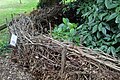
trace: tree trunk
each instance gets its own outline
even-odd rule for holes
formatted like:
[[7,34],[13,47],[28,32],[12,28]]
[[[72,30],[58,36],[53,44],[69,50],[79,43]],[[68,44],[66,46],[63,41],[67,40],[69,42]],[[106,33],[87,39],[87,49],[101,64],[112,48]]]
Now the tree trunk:
[[23,3],[21,2],[23,1],[19,0],[20,2],[21,5]]

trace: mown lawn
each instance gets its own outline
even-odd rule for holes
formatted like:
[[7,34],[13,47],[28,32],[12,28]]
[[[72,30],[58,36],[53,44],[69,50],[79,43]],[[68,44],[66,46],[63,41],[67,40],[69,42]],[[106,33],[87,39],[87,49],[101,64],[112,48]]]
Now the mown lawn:
[[[28,13],[34,9],[32,8],[35,8],[39,0],[22,0],[22,4],[20,4],[19,0],[0,0],[0,25],[4,24],[6,22],[6,18],[7,18],[9,22],[11,19],[11,14],[17,14],[27,12]],[[8,44],[9,40],[9,36],[8,29],[3,29],[5,30],[0,31],[0,50],[5,48],[3,47],[6,46]]]
[[0,24],[4,24],[6,22],[5,19],[6,18],[8,18],[9,21],[11,18],[11,14],[15,14],[14,13],[16,14],[26,12],[30,12],[35,6],[36,8],[36,5],[38,1],[39,0],[22,0],[22,4],[19,3],[19,0],[0,0]]

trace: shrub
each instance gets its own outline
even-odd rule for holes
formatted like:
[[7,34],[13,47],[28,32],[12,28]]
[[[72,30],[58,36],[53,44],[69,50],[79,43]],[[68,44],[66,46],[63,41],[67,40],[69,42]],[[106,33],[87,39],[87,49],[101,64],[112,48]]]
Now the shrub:
[[88,47],[93,48],[98,48],[104,51],[109,54],[113,54],[111,55],[116,56],[116,54],[119,54],[120,50],[120,15],[119,10],[120,12],[120,7],[119,0],[95,0],[97,1],[89,2],[83,2],[78,9],[77,14],[81,14],[82,12],[82,16],[85,20],[84,23],[79,26],[78,29],[79,29],[81,33],[80,35],[83,35],[83,44]]
[[68,18],[63,18],[63,23],[62,23],[54,28],[53,32],[52,33],[53,37],[56,39],[64,41],[66,40],[68,42],[73,42],[77,44],[75,45],[79,45],[80,39],[79,34],[77,28],[77,24],[73,23],[70,23]]
[[[81,45],[82,44],[87,47],[95,49],[98,48],[109,54],[113,55],[114,56],[118,56],[120,52],[120,0],[78,0],[77,2],[73,3],[67,8],[77,8],[76,15],[76,16],[80,16],[81,20],[83,21],[82,23],[76,20],[78,24],[79,23],[80,24],[78,28],[77,26],[75,29],[75,31],[72,31],[73,35],[74,33],[75,35],[76,31],[80,33],[78,34],[76,34],[82,41]],[[58,32],[53,31],[54,33],[54,35],[53,36],[58,38],[59,35],[60,40],[62,36],[62,39],[69,39],[69,37],[64,37],[66,36],[62,34],[70,33],[70,30],[72,29],[68,29],[68,31],[66,31],[60,30],[61,33],[58,34],[59,30]],[[74,41],[75,38],[73,36],[70,41]],[[77,43],[78,45],[80,41],[76,41]],[[59,29],[58,27],[53,30],[55,30]],[[66,8],[65,10],[67,11]],[[59,27],[61,26],[60,24]],[[65,23],[64,24],[65,26]],[[56,34],[58,35],[55,35]]]

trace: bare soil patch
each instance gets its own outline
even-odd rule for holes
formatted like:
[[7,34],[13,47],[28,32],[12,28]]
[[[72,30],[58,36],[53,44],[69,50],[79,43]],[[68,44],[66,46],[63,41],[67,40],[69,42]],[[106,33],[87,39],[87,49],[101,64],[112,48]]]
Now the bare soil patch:
[[[32,78],[30,74],[26,72],[23,71],[25,70],[18,68],[18,67],[15,63],[11,62],[11,59],[9,58],[0,57],[0,80],[32,80]],[[8,55],[7,57],[9,57]]]

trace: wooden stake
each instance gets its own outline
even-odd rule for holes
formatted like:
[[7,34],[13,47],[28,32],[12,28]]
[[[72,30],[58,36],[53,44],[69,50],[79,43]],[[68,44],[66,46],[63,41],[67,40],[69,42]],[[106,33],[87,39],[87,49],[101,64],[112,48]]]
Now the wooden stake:
[[65,68],[66,58],[67,49],[66,45],[63,49],[61,55],[62,53],[61,64],[61,78],[64,72]]
[[52,37],[52,29],[50,21],[49,23],[50,33],[50,37]]
[[11,15],[12,21],[14,17],[14,16],[12,13]]
[[8,24],[8,20],[9,19],[5,18],[6,22],[6,24]]
[[19,0],[20,4],[22,4],[22,0]]

